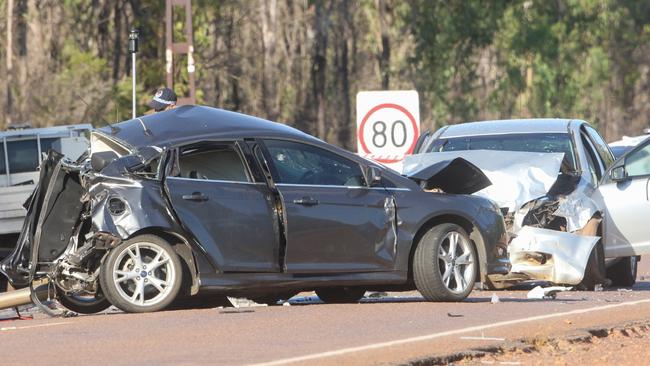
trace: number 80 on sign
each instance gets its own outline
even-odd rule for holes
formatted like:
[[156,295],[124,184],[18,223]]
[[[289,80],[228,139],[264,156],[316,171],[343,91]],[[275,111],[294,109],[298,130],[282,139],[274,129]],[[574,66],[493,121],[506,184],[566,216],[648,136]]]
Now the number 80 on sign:
[[389,164],[401,161],[405,155],[412,153],[418,138],[419,132],[419,124],[414,115],[401,105],[393,103],[383,103],[377,105],[369,110],[363,117],[358,127],[358,131],[359,153],[378,162]]

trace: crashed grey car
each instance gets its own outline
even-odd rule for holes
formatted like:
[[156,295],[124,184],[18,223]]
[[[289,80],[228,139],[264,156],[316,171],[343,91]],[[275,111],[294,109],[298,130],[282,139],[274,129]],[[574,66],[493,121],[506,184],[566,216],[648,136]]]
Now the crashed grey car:
[[565,119],[533,119],[474,122],[444,127],[434,133],[424,134],[418,144],[415,155],[406,160],[406,170],[418,170],[442,160],[463,157],[482,169],[494,185],[475,193],[495,200],[503,210],[513,239],[509,247],[513,273],[505,277],[496,276],[492,279],[506,282],[529,279],[541,280],[590,288],[610,281],[619,286],[630,286],[635,283],[637,263],[641,255],[650,253],[650,232],[645,228],[644,220],[649,212],[646,187],[648,170],[642,167],[644,147],[637,148],[631,154],[616,161],[600,134],[585,121]]
[[[85,313],[97,312],[112,304],[129,313],[161,310],[177,299],[201,294],[242,296],[270,304],[304,290],[314,290],[324,302],[357,302],[367,290],[407,290],[417,288],[428,301],[459,301],[467,297],[476,281],[484,281],[487,274],[506,274],[510,267],[506,254],[507,236],[502,215],[492,201],[462,193],[471,193],[490,183],[480,170],[460,158],[419,171],[411,179],[285,125],[245,115],[202,106],[184,106],[165,112],[139,118],[92,131],[90,153],[74,163],[52,151],[42,164],[40,184],[27,204],[28,216],[15,251],[0,266],[14,286],[26,286],[37,280],[48,279],[61,303],[72,310]],[[426,191],[432,185],[442,186],[459,194]]]

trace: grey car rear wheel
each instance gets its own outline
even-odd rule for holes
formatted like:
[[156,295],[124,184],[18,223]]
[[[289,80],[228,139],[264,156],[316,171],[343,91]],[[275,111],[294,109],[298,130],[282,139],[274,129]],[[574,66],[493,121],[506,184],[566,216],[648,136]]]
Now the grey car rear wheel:
[[93,296],[87,296],[67,295],[62,293],[58,295],[58,299],[61,304],[68,309],[77,313],[86,314],[91,314],[100,312],[106,310],[111,304],[105,297],[103,293],[99,289],[98,293]]
[[460,301],[466,298],[472,290],[478,270],[478,264],[476,252],[474,247],[465,231],[459,226],[455,224],[442,224],[432,228],[421,237],[415,252],[412,263],[414,280],[417,288],[424,298],[430,301]]
[[109,301],[114,305],[127,312],[148,312],[161,310],[168,306],[178,295],[182,281],[182,268],[180,260],[171,246],[161,238],[153,235],[141,235],[124,242],[111,251],[103,264],[100,275],[101,287]]

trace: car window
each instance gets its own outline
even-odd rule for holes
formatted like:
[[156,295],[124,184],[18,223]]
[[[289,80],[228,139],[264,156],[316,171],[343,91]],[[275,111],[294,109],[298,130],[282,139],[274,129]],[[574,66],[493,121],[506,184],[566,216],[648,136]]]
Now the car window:
[[365,186],[365,180],[359,164],[328,151],[310,145],[286,141],[274,140],[266,140],[265,144],[271,156],[272,163],[275,167],[278,176],[273,178],[279,183],[314,185],[357,186]]
[[52,146],[55,141],[60,140],[60,138],[42,138],[40,139],[41,147],[41,153],[46,154],[47,154],[50,149],[52,149]]
[[470,136],[466,137],[444,138],[438,139],[428,148],[428,152],[458,151],[461,150],[485,150],[508,151],[535,152],[548,153],[565,153],[563,165],[567,166],[569,170],[576,171],[576,165],[570,137],[569,133],[525,133],[523,134],[509,134]]
[[32,172],[37,171],[39,163],[37,139],[31,139],[29,140],[7,141],[7,152],[8,156],[10,173]]
[[646,146],[636,151],[629,154],[625,159],[625,166],[627,173],[629,177],[641,176],[645,176],[650,175],[650,145],[646,145]]
[[608,146],[596,130],[589,126],[585,126],[585,129],[594,145],[595,149],[598,154],[604,165],[605,169],[609,168],[614,161],[614,158]]
[[249,181],[246,169],[239,154],[232,145],[224,145],[214,146],[210,146],[189,148],[182,151],[179,159],[180,177],[193,179],[206,180],[216,180],[245,182]]
[[592,182],[598,182],[602,174],[600,167],[596,162],[596,158],[593,147],[590,141],[587,137],[584,132],[581,132],[581,139],[586,152],[586,158],[590,173],[592,177]]

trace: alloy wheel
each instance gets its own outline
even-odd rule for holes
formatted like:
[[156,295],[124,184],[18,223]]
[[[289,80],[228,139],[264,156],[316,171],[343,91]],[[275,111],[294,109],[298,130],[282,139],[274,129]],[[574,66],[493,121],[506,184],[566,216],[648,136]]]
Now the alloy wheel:
[[119,295],[125,300],[134,305],[141,306],[148,306],[155,305],[167,298],[176,279],[176,271],[171,261],[170,254],[164,249],[154,243],[144,242],[136,242],[123,249],[115,260],[112,272],[113,281]]
[[473,285],[474,281],[476,262],[468,240],[457,231],[449,231],[440,244],[438,252],[438,257],[440,272],[443,284],[450,291],[456,293],[463,293],[468,287]]

